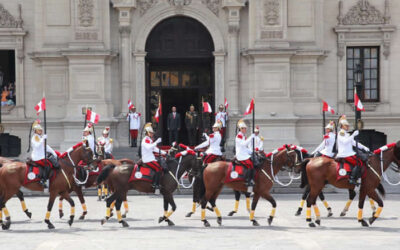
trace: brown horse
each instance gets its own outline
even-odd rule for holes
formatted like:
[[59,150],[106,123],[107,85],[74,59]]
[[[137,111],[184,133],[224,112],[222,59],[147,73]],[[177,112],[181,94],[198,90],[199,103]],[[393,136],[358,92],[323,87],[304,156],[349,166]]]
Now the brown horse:
[[[70,196],[69,191],[72,187],[75,166],[81,161],[85,161],[90,165],[93,161],[93,153],[87,145],[80,143],[67,152],[61,157],[59,159],[60,168],[56,170],[55,177],[51,180],[49,190],[50,190],[50,194],[45,221],[49,229],[53,229],[54,225],[50,221],[50,216],[55,198],[59,195],[63,196],[71,205],[71,214],[68,223],[72,225],[74,218],[75,211],[74,202]],[[34,191],[44,191],[44,187],[37,182],[25,183],[25,177],[27,169],[26,163],[20,162],[10,162],[4,164],[2,168],[0,168],[0,209],[4,208],[6,203],[12,196],[18,192],[21,186]],[[5,224],[2,224],[3,229],[9,229],[12,220],[8,220]]]
[[[105,168],[101,173],[98,179],[98,183],[101,183],[104,179],[108,178],[108,182],[113,188],[113,193],[106,199],[107,205],[106,217],[101,222],[102,225],[110,218],[110,207],[114,200],[117,213],[117,218],[123,227],[129,227],[128,223],[122,219],[120,209],[122,201],[126,197],[128,190],[133,189],[145,193],[154,193],[155,191],[150,182],[142,181],[137,181],[129,182],[130,177],[135,166],[128,164],[124,164],[120,166],[111,165],[105,166]],[[189,154],[182,156],[178,155],[175,157],[182,157],[179,161],[168,155],[166,162],[168,169],[160,179],[161,188],[160,192],[163,196],[164,211],[164,215],[159,218],[159,224],[163,221],[167,222],[171,226],[175,224],[170,219],[170,217],[176,209],[176,205],[173,197],[173,193],[178,186],[178,181],[184,173],[196,168],[200,168],[201,163],[195,155]],[[171,211],[167,211],[170,204],[171,206]]]
[[[357,218],[361,225],[367,227],[368,223],[363,218],[363,208],[365,199],[367,195],[378,203],[378,208],[371,218],[368,220],[371,225],[379,216],[383,208],[383,202],[375,190],[377,188],[383,197],[385,193],[384,187],[380,184],[383,173],[389,166],[393,162],[400,167],[400,141],[395,144],[391,144],[381,155],[375,153],[369,156],[366,177],[362,178],[359,197],[359,209]],[[306,220],[311,228],[316,226],[311,219],[311,205],[313,205],[316,217],[316,223],[320,225],[320,215],[318,207],[315,206],[316,198],[327,182],[328,183],[338,188],[350,189],[354,189],[354,185],[349,184],[348,179],[337,180],[336,161],[325,157],[317,157],[303,163],[302,166],[302,187],[308,183],[310,187],[310,193],[307,199],[307,211]]]
[[[280,171],[283,166],[293,167],[297,161],[297,156],[296,152],[292,150],[285,145],[285,147],[280,148],[280,150],[267,158],[263,153],[262,162],[257,172],[258,177],[255,179],[254,194],[251,206],[250,219],[254,226],[259,226],[258,222],[254,218],[254,214],[259,198],[262,197],[270,202],[273,207],[267,223],[271,224],[275,214],[276,208],[276,202],[269,192],[272,187],[275,180],[275,175]],[[216,205],[216,200],[224,185],[229,187],[236,191],[247,192],[247,188],[244,181],[232,182],[225,184],[226,175],[230,163],[228,162],[219,161],[208,165],[203,174],[203,177],[205,189],[205,194],[202,199],[201,205],[202,207],[201,216],[201,220],[204,224],[204,226],[209,227],[210,225],[205,216],[205,210],[207,202],[210,202],[217,217],[217,222],[220,226],[222,223],[222,219],[221,214]]]

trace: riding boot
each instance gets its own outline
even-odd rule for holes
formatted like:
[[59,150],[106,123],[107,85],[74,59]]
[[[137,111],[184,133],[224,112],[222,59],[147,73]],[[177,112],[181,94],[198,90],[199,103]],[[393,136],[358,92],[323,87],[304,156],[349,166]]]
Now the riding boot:
[[152,186],[156,191],[160,189],[160,179],[161,171],[157,171],[155,174],[153,184]]
[[349,183],[355,185],[359,185],[358,181],[357,183],[359,170],[360,167],[357,165],[352,169],[351,174],[349,179]]
[[40,178],[39,183],[44,187],[42,188],[47,188],[46,181],[47,178],[46,177],[45,171],[47,171],[43,168],[45,167],[40,166],[39,169],[39,173],[38,178]]
[[134,139],[133,140],[133,147],[137,147],[137,138],[136,138]]
[[253,182],[254,174],[254,169],[248,169],[246,177],[246,186],[254,186],[254,180]]
[[55,155],[50,154],[48,157],[48,159],[51,163],[52,165],[55,169],[59,169],[60,167],[60,165],[59,165],[57,157],[53,156]]

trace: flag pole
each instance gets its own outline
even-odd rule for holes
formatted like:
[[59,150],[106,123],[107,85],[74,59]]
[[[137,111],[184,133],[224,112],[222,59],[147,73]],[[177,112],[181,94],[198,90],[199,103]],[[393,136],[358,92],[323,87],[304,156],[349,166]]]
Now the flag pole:
[[[255,101],[253,102],[253,106],[252,123],[252,134],[254,133],[255,127]],[[253,137],[252,142],[252,159],[254,165],[255,157],[255,137]]]
[[202,114],[202,125],[203,129],[202,127],[203,131],[202,131],[204,134],[205,128],[204,113],[204,97],[202,96],[201,100]]
[[130,127],[131,120],[130,113],[130,106],[128,106],[128,146],[131,146],[131,142]]
[[[44,141],[44,149],[45,161],[45,165],[47,168],[47,125],[46,116],[46,112],[47,108],[45,103],[44,114],[43,112],[44,116],[44,133],[46,136],[45,140]],[[43,90],[43,98],[45,101],[45,93]]]
[[323,122],[322,126],[323,136],[325,133],[325,129],[324,129],[326,122],[325,111],[323,111]]
[[84,130],[86,128],[87,122],[86,115],[87,117],[87,110],[88,106],[87,104],[84,112]]
[[[357,90],[355,86],[354,89],[354,104],[355,116],[354,131],[358,130],[357,129],[357,106],[355,101],[357,94]],[[356,153],[357,158],[359,154],[358,145],[358,141],[355,136],[354,139],[356,143],[355,149]]]

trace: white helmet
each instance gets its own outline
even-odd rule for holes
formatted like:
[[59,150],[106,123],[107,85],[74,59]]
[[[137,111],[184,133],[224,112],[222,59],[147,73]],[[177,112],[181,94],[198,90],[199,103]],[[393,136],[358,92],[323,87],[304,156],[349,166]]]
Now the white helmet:
[[259,130],[259,126],[256,126],[254,130],[254,133],[261,131]]
[[154,133],[154,131],[152,127],[152,123],[148,123],[144,126],[144,130],[149,133]]
[[329,129],[333,131],[334,129],[335,131],[335,125],[334,121],[330,121],[326,126],[325,129]]
[[33,123],[32,128],[34,130],[43,130],[42,126],[40,124],[40,120],[37,120]]
[[348,126],[350,125],[346,118],[346,115],[342,115],[339,120],[339,125],[342,126]]
[[91,123],[87,124],[88,125],[84,128],[83,132],[88,132],[92,133],[93,131],[93,125]]
[[222,127],[222,122],[219,120],[217,120],[212,127],[215,128],[221,129]]
[[247,128],[247,126],[245,122],[241,119],[241,120],[238,121],[237,126],[239,129],[246,128]]
[[104,131],[103,129],[103,134],[107,134],[108,136],[110,129],[110,127],[106,126],[108,127],[105,127]]

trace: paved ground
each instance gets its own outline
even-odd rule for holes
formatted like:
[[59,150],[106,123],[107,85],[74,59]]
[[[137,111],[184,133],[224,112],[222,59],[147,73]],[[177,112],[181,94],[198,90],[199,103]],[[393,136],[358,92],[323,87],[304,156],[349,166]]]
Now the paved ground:
[[[67,223],[67,219],[58,219],[57,204],[54,208],[51,218],[56,228],[50,232],[42,221],[45,214],[47,199],[43,197],[27,197],[27,204],[34,214],[32,220],[28,220],[21,211],[19,203],[15,198],[9,201],[8,206],[12,216],[13,223],[10,231],[0,231],[0,249],[10,249],[14,250],[25,249],[44,249],[48,250],[57,249],[104,249],[108,250],[117,249],[263,249],[271,248],[280,249],[399,249],[400,243],[400,223],[399,219],[400,195],[388,195],[385,201],[385,207],[382,213],[382,217],[374,223],[372,227],[362,229],[356,220],[356,202],[352,207],[347,216],[341,219],[338,215],[346,201],[347,194],[328,194],[327,198],[334,211],[334,217],[326,218],[326,211],[320,203],[322,216],[322,227],[308,228],[303,213],[301,217],[295,217],[294,213],[299,203],[298,199],[299,195],[291,195],[277,194],[278,209],[272,226],[268,226],[267,219],[271,206],[265,201],[261,201],[256,212],[256,218],[262,226],[254,227],[250,225],[243,200],[240,205],[238,214],[233,217],[223,216],[223,226],[217,226],[215,215],[207,211],[207,215],[211,224],[212,228],[204,228],[199,219],[199,211],[191,218],[183,217],[191,208],[191,196],[176,196],[178,208],[171,218],[177,226],[169,227],[165,224],[159,225],[157,220],[162,214],[162,199],[154,196],[129,196],[129,203],[131,210],[127,218],[130,228],[123,228],[113,219],[103,226],[99,223],[105,212],[105,202],[97,202],[95,197],[87,197],[87,202],[89,213],[85,221],[76,221],[70,229]],[[224,195],[217,203],[224,216],[233,208],[233,195]],[[366,203],[365,216],[370,216],[370,205]],[[77,206],[77,215],[82,211]],[[70,208],[65,204],[66,213]]]

